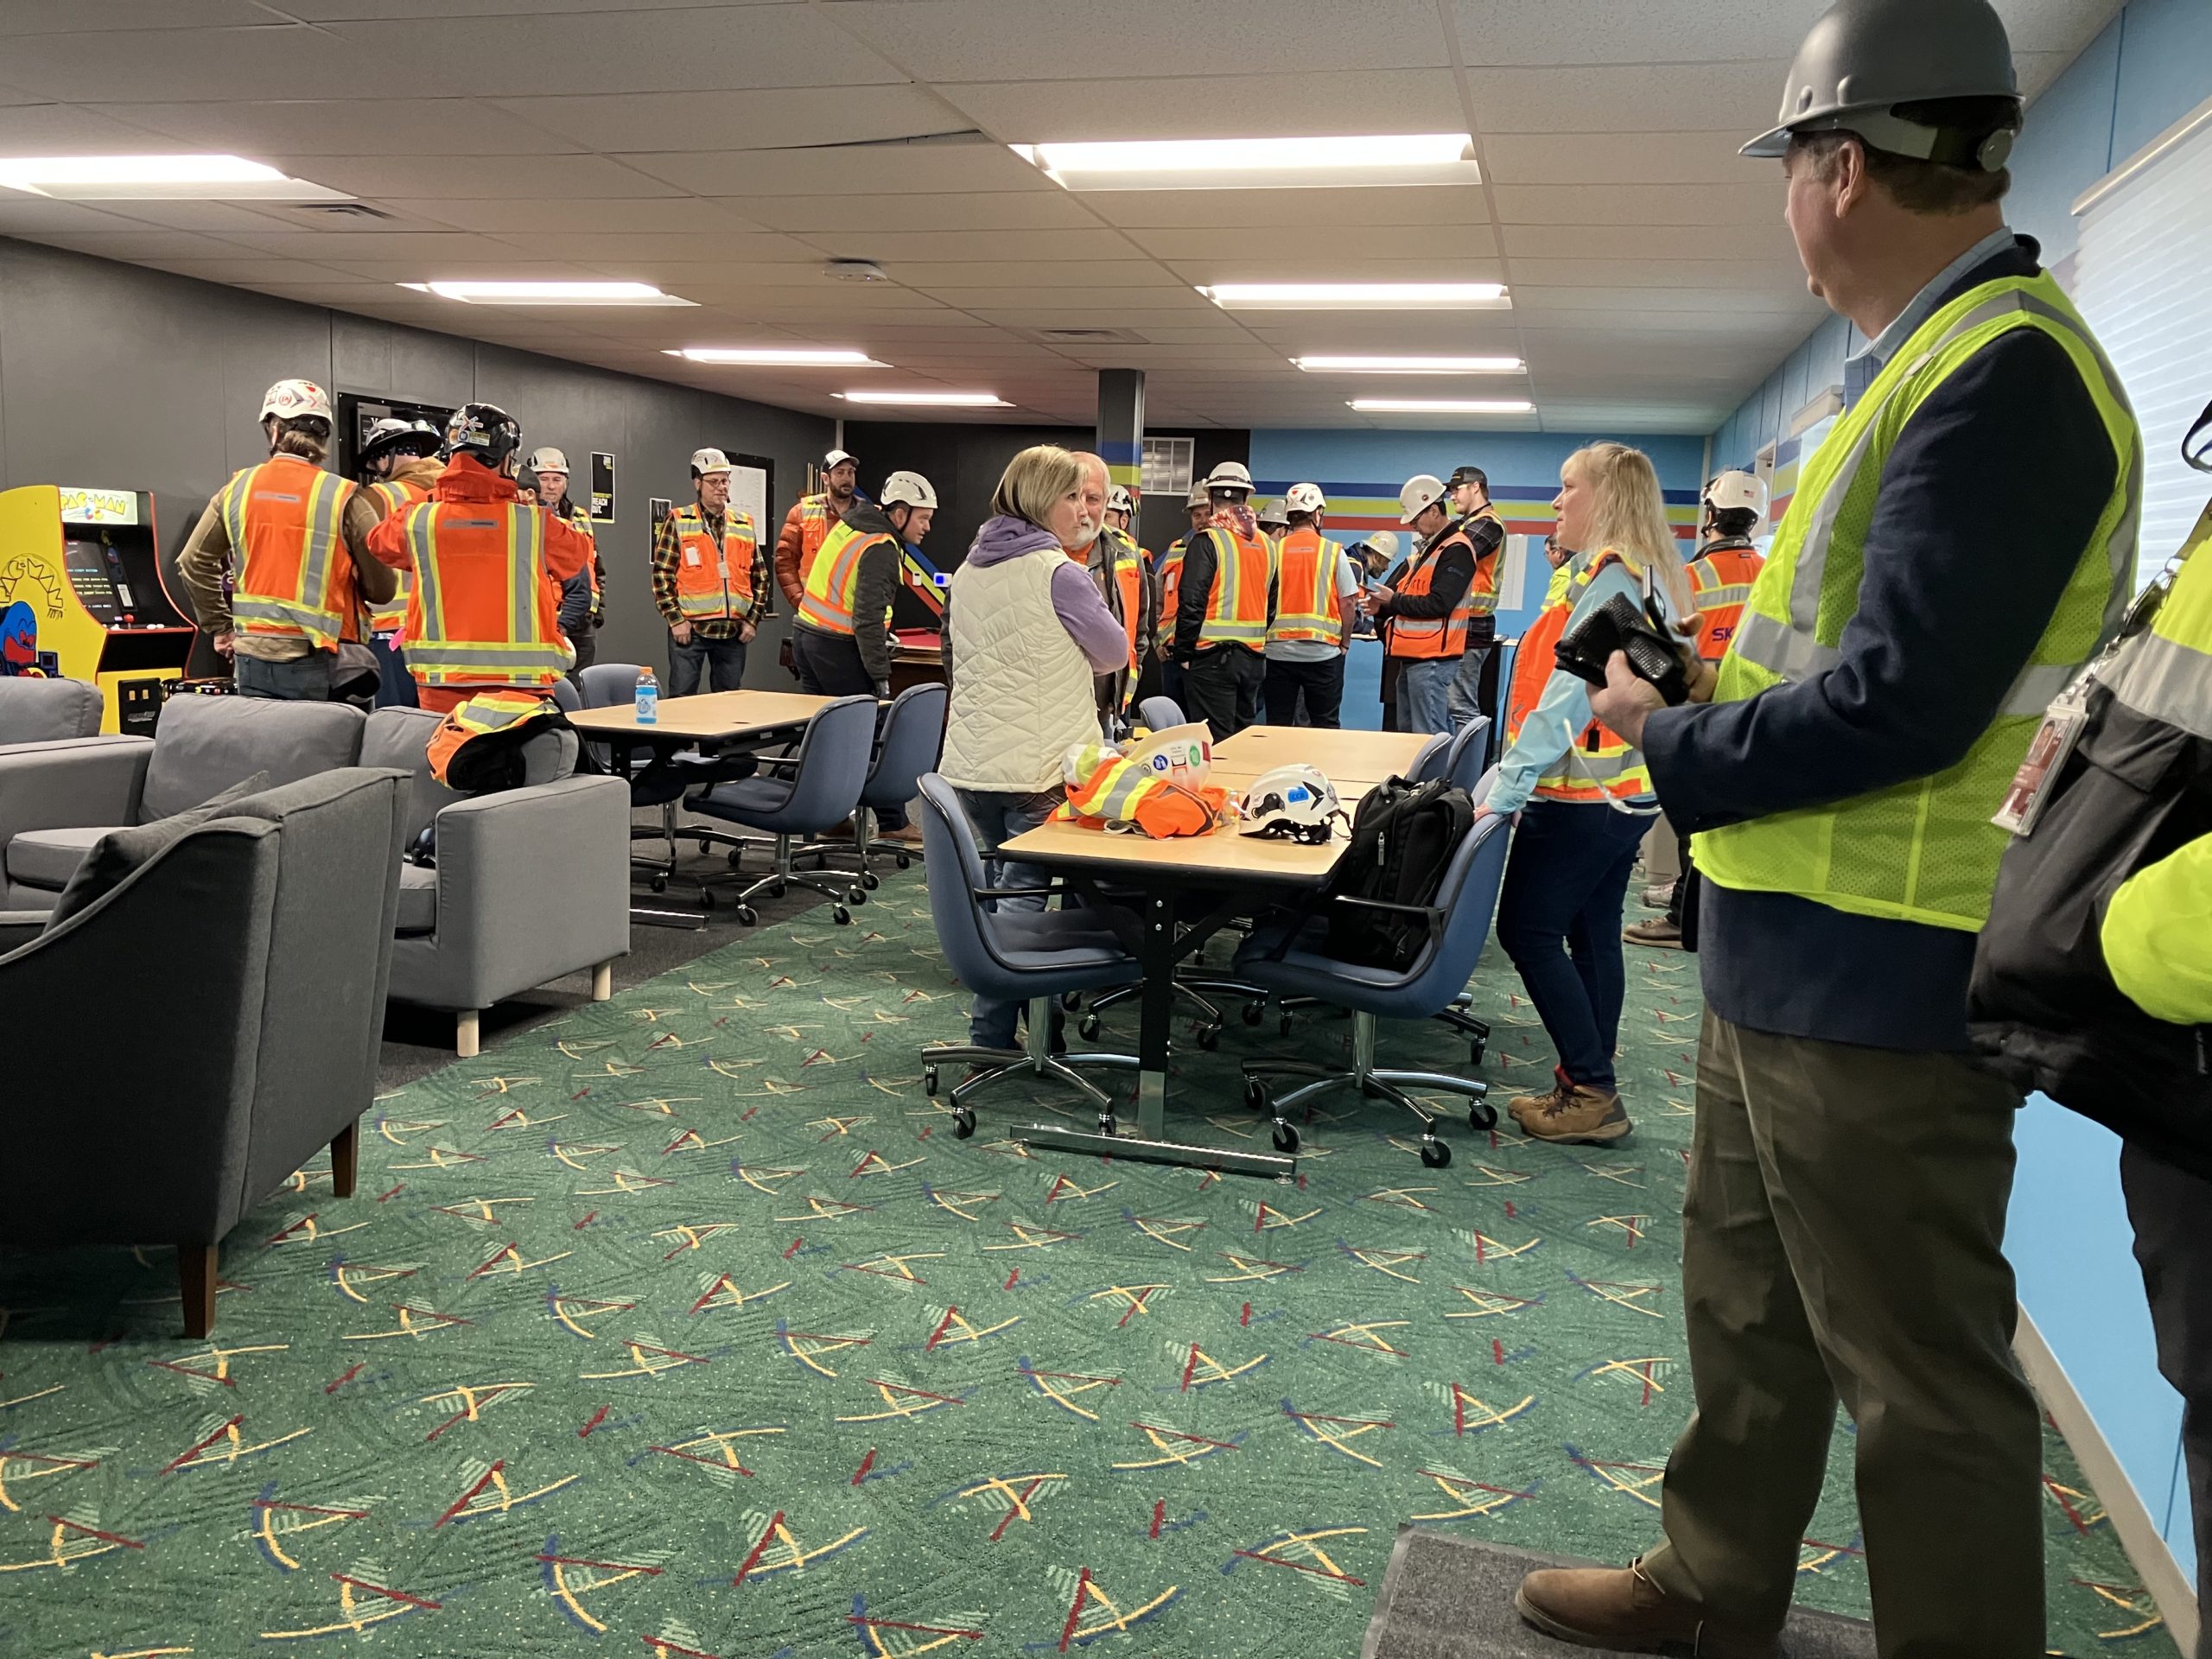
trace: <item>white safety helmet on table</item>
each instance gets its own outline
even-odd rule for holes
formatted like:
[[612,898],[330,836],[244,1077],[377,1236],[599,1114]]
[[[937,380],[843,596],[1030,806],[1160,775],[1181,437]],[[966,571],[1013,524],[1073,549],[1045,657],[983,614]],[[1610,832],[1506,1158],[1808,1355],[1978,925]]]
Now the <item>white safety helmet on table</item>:
[[1334,787],[1321,770],[1306,763],[1296,763],[1274,768],[1257,778],[1245,791],[1236,832],[1241,835],[1288,839],[1309,844],[1325,844],[1333,833],[1333,822],[1344,811]]

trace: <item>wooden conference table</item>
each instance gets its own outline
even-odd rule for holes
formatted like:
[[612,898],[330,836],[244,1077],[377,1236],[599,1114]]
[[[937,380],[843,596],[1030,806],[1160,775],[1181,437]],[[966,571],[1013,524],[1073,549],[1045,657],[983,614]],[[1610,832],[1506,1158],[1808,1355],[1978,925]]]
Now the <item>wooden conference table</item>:
[[[1128,915],[1127,907],[1107,907],[1096,897],[1099,882],[1140,894],[1138,912],[1123,943],[1143,963],[1136,1135],[1131,1136],[1038,1126],[1022,1137],[1034,1145],[1278,1175],[1294,1172],[1294,1158],[1164,1141],[1167,1067],[1176,967],[1230,920],[1326,881],[1349,841],[1347,825],[1324,846],[1240,836],[1226,824],[1205,836],[1154,841],[1137,834],[1112,834],[1070,821],[1053,821],[1002,843],[1001,855],[1063,874],[1110,917]],[[1236,791],[1274,767],[1302,761],[1327,775],[1348,808],[1384,779],[1410,771],[1427,735],[1256,725],[1215,746],[1209,783]],[[1212,907],[1194,923],[1179,921],[1179,900],[1195,893],[1212,899]]]

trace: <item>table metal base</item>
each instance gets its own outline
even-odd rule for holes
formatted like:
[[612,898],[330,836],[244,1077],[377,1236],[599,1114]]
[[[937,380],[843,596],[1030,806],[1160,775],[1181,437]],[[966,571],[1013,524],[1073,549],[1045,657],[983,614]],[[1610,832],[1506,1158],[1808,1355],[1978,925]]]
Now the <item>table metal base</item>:
[[1292,1181],[1297,1174],[1296,1156],[1259,1153],[1042,1124],[1033,1124],[1014,1134],[1013,1138],[1036,1149],[1077,1152],[1133,1161],[1162,1163]]

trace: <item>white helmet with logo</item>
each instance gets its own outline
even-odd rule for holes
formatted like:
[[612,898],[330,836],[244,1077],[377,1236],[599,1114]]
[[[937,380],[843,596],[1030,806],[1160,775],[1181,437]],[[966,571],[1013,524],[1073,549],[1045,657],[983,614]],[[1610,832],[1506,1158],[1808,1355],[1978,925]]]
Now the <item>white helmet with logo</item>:
[[1717,511],[1749,510],[1764,518],[1769,503],[1768,485],[1754,474],[1733,470],[1718,474],[1707,486],[1702,499],[1707,505]]
[[571,474],[571,469],[564,452],[556,447],[543,446],[534,450],[524,461],[525,469],[532,473],[553,472],[566,477]]
[[1397,559],[1400,545],[1400,537],[1395,531],[1385,530],[1371,532],[1363,538],[1363,543],[1371,552],[1379,556],[1386,569]]
[[1115,485],[1109,489],[1107,503],[1108,510],[1133,515],[1137,509],[1130,492],[1125,486]]
[[1260,525],[1271,528],[1287,528],[1287,508],[1281,499],[1270,499],[1261,505],[1255,514],[1255,522]]
[[709,447],[696,449],[690,459],[690,472],[695,480],[712,475],[728,475],[734,469],[733,464],[723,452],[717,448]]
[[273,416],[282,419],[320,418],[329,423],[333,418],[332,404],[327,392],[315,383],[302,378],[286,378],[275,383],[266,391],[258,419],[264,420]]
[[1205,486],[1209,493],[1219,490],[1241,491],[1249,496],[1254,488],[1252,477],[1247,467],[1236,461],[1224,461],[1216,465],[1205,481]]
[[1402,511],[1400,524],[1409,526],[1419,515],[1429,507],[1445,501],[1448,492],[1445,482],[1434,475],[1421,474],[1409,479],[1401,490],[1399,497]]
[[878,505],[885,508],[900,504],[934,510],[938,505],[937,495],[929,481],[918,473],[898,470],[887,477],[878,497]]
[[1285,508],[1291,512],[1317,512],[1325,510],[1326,503],[1325,494],[1317,483],[1301,482],[1292,486],[1285,499]]
[[1210,507],[1211,504],[1206,484],[1202,480],[1193,486],[1186,496],[1185,504],[1186,508]]
[[1277,767],[1262,775],[1245,791],[1238,834],[1288,839],[1311,844],[1326,843],[1332,832],[1334,819],[1343,814],[1338,798],[1327,776],[1311,765],[1300,763]]

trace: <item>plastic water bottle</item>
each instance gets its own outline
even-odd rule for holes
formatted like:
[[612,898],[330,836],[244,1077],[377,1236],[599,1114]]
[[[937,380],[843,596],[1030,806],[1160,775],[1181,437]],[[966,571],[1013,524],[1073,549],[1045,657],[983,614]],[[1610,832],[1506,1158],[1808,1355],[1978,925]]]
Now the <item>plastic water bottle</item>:
[[635,689],[635,720],[640,725],[656,724],[658,718],[658,688],[656,677],[650,668],[640,669]]

